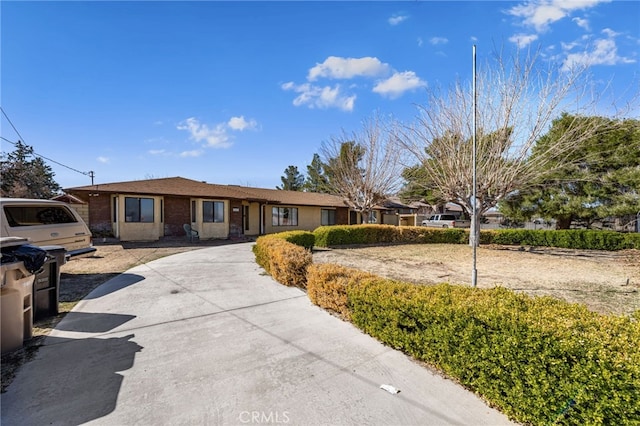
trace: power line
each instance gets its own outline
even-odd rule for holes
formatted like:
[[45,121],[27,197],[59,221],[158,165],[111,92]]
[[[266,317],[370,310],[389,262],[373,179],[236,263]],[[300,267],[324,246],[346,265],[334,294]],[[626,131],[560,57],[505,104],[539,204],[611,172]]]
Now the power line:
[[13,129],[20,139],[20,140],[24,141],[24,139],[20,134],[17,129],[13,124],[6,113],[2,107],[0,107],[0,109],[7,120],[12,127]]
[[[31,148],[31,153],[35,156],[43,159],[60,166],[81,174],[87,176],[91,177],[93,186],[93,179],[95,175],[93,171],[85,172],[79,170],[39,154],[35,152],[31,146],[24,144],[29,148]],[[12,127],[15,132],[19,137],[21,139],[17,142],[14,142],[4,137],[0,136],[1,139],[12,144],[12,145],[17,146],[20,142],[24,143],[24,139],[20,134],[17,129],[13,124],[2,107],[0,107],[2,113]]]

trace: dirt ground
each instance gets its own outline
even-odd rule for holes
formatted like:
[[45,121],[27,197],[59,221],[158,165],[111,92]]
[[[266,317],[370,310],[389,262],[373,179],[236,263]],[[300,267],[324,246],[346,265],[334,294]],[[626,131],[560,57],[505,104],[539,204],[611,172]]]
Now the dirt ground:
[[[629,314],[640,308],[640,250],[629,250],[616,252],[535,247],[491,246],[478,248],[476,256],[477,285],[481,288],[500,286],[523,292],[535,296],[549,295],[573,303],[582,303],[592,310],[607,314]],[[472,248],[464,245],[422,244],[321,250],[314,252],[314,263],[334,263],[367,271],[384,277],[423,284],[450,283],[471,285],[473,255]]]

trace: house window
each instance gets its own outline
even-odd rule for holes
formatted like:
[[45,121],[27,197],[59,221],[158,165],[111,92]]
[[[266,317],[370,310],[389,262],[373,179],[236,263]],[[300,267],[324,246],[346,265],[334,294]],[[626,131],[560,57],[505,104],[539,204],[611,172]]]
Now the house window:
[[335,225],[336,223],[336,217],[335,219],[336,212],[335,210],[323,209],[321,211],[321,225],[325,226],[330,225]]
[[191,202],[191,222],[194,223],[196,222],[196,202],[197,201],[193,200]]
[[220,223],[224,222],[224,202],[218,201],[203,201],[203,222],[207,222]]
[[372,210],[369,214],[368,222],[366,223],[373,223],[373,224],[377,223],[377,212],[373,211]]
[[152,223],[154,220],[154,200],[151,198],[141,198],[125,197],[125,222],[137,222]]
[[298,209],[290,207],[272,207],[272,226],[298,226]]

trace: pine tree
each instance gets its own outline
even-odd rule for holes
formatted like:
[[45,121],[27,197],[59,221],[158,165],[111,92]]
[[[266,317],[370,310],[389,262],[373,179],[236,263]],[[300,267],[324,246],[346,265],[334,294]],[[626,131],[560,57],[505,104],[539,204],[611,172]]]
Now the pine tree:
[[594,222],[608,217],[634,215],[640,210],[640,121],[636,120],[617,121],[601,117],[574,117],[567,115],[554,122],[552,128],[538,143],[533,151],[532,160],[545,155],[565,132],[568,124],[576,120],[583,121],[585,128],[593,126],[592,122],[598,122],[600,131],[580,141],[571,155],[546,163],[546,167],[554,171],[527,190],[515,192],[499,207],[506,216],[517,219],[528,219],[534,216],[540,216],[547,219],[555,219],[559,229],[569,228],[572,223],[577,221],[589,227]]
[[298,170],[297,166],[290,165],[284,170],[285,175],[281,176],[282,185],[275,188],[281,190],[298,191],[302,191],[304,183],[304,177]]
[[34,157],[33,148],[18,141],[16,145],[16,150],[8,154],[3,153],[0,159],[0,192],[3,197],[22,198],[47,199],[52,198],[60,192],[61,188],[59,184],[54,181],[54,173],[51,168],[39,157]]
[[303,187],[306,192],[325,193],[329,193],[328,180],[325,170],[325,165],[321,160],[319,154],[315,153],[312,160],[311,164],[307,166],[307,176]]

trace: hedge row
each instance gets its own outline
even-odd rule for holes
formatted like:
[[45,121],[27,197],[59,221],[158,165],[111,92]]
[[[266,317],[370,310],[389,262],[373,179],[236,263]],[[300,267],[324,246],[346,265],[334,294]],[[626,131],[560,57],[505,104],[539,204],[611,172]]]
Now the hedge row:
[[480,289],[452,285],[424,286],[387,280],[360,271],[329,264],[311,266],[308,271],[308,291],[314,302],[349,319],[362,330],[391,346],[440,369],[470,389],[480,394],[506,414],[520,422],[532,424],[638,424],[640,420],[640,318],[603,316],[589,311],[583,306],[570,304],[548,297],[534,298],[502,288]]
[[259,237],[252,249],[256,258],[256,262],[277,281],[287,286],[306,287],[307,269],[312,263],[312,256],[311,249],[313,246],[314,237],[312,233],[304,231],[292,231],[288,232],[268,235]]
[[[458,229],[444,230],[429,228],[358,225],[337,230],[319,228],[315,235],[300,231],[259,237],[253,249],[258,263],[278,281],[284,284],[306,288],[312,302],[352,322],[373,337],[420,360],[430,363],[480,395],[516,421],[526,424],[605,424],[640,425],[640,310],[632,317],[605,316],[589,311],[584,306],[568,303],[548,297],[534,298],[502,288],[482,289],[451,285],[423,286],[384,279],[365,272],[330,264],[312,264],[312,252],[301,245],[310,247],[338,241],[348,244],[373,244],[375,235],[380,235],[386,243],[421,242],[467,243],[468,231]],[[485,243],[542,245],[541,241],[566,244],[570,248],[596,247],[601,249],[622,244],[609,235],[598,239],[582,231],[558,231],[559,237],[549,235],[547,231],[483,231],[481,242]]]
[[[326,226],[317,228],[314,232],[316,245],[320,247],[329,247],[345,245],[397,243],[428,243],[467,244],[469,240],[469,229],[446,229],[422,227],[402,227],[390,225],[345,225],[343,226]],[[502,230],[483,230],[480,234],[480,244],[524,245],[543,246],[576,249],[609,250],[640,249],[640,233],[620,233],[612,231],[577,230],[539,230],[506,229]]]

